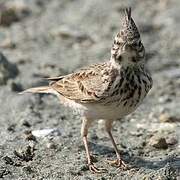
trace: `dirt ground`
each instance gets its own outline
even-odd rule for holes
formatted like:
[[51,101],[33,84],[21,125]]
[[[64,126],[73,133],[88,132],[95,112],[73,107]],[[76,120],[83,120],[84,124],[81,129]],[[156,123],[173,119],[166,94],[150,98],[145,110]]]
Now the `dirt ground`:
[[[174,0],[136,0],[132,1],[114,0],[51,0],[12,1],[0,0],[0,13],[1,17],[0,28],[0,137],[0,178],[20,180],[69,179],[91,180],[96,179],[103,180],[107,179],[162,180],[180,180],[180,30],[180,0]],[[140,29],[142,40],[146,49],[147,57],[147,64],[152,74],[154,83],[153,88],[143,103],[135,112],[114,124],[113,133],[124,160],[130,165],[131,169],[124,171],[108,165],[106,159],[116,157],[109,139],[105,133],[96,124],[90,131],[89,136],[90,144],[97,166],[106,168],[108,172],[98,175],[92,174],[87,170],[85,152],[80,134],[81,121],[80,117],[69,109],[62,106],[54,96],[48,95],[18,95],[20,91],[27,88],[48,83],[42,77],[62,75],[72,72],[78,68],[93,63],[108,60],[113,38],[120,28],[122,7],[131,6],[134,19]],[[54,133],[44,136],[37,137],[32,134],[44,129],[56,129]]]

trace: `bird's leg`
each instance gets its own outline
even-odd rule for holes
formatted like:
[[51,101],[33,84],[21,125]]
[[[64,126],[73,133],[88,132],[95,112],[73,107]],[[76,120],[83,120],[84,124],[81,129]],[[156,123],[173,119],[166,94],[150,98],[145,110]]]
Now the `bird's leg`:
[[112,124],[113,121],[109,121],[111,120],[107,121],[106,120],[105,126],[107,127],[105,127],[108,134],[113,145],[113,147],[116,153],[117,159],[112,161],[113,160],[107,160],[109,164],[113,165],[117,167],[121,167],[125,168],[127,167],[123,160],[122,160],[118,149],[114,139],[111,132]]
[[87,159],[88,163],[89,170],[94,173],[101,173],[105,171],[107,171],[103,168],[99,168],[95,167],[95,166],[92,161],[90,154],[88,143],[87,139],[88,129],[90,126],[92,121],[85,118],[84,118],[82,123],[81,132],[81,133],[83,140],[86,152]]

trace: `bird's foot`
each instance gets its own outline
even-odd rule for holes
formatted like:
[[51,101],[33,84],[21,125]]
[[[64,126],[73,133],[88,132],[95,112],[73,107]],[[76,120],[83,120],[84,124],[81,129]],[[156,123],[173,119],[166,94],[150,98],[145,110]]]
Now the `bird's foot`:
[[89,170],[93,173],[103,173],[108,171],[104,168],[98,168],[92,163],[91,163],[87,166],[89,166]]
[[124,161],[120,158],[115,159],[117,160],[107,160],[108,163],[113,166],[124,169],[125,170],[128,168]]

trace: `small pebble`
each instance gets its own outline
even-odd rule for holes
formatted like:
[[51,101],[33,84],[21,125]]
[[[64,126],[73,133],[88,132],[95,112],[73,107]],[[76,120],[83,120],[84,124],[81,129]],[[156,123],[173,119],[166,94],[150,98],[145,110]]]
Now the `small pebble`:
[[13,1],[9,1],[6,3],[1,3],[0,6],[0,25],[3,26],[9,26],[13,23],[19,21],[23,18],[30,14],[30,12],[31,12],[29,8],[23,1],[15,0]]
[[0,25],[3,26],[8,26],[12,24],[13,22],[17,22],[19,19],[15,11],[14,10],[14,9],[7,7],[6,4],[0,4]]
[[30,126],[31,128],[31,125],[27,120],[23,119],[21,119],[21,125],[29,128]]
[[21,84],[11,81],[10,82],[10,87],[12,91],[17,92],[21,92],[23,90]]
[[52,136],[58,136],[62,134],[60,130],[61,129],[53,128],[51,129],[46,129],[36,130],[32,131],[32,133],[35,137],[39,137]]
[[12,159],[8,156],[4,156],[2,159],[4,160],[6,164],[8,164],[13,165],[14,163]]
[[52,142],[48,142],[46,145],[48,149],[55,149],[56,147],[56,145]]
[[35,154],[34,153],[34,147],[32,147],[29,145],[24,148],[17,151],[18,150],[14,150],[14,155],[16,156],[23,161],[29,162],[27,161],[32,161]]
[[0,168],[0,178],[3,178],[7,175],[12,173],[7,169],[3,167],[4,168]]
[[15,78],[18,74],[18,69],[16,65],[9,62],[5,56],[0,52],[0,85],[5,85],[7,83],[8,79]]
[[160,96],[158,100],[160,101],[158,102],[163,104],[164,103],[171,102],[173,100],[168,96],[170,95],[162,95],[164,96]]
[[178,143],[178,141],[176,137],[169,137],[169,139],[168,137],[166,141],[168,145],[174,145]]
[[14,124],[12,124],[8,126],[7,129],[7,130],[11,132],[15,132],[15,129],[16,125]]
[[27,174],[31,174],[33,171],[31,167],[29,166],[25,166],[21,169]]
[[167,113],[162,113],[159,117],[160,122],[175,122],[180,121],[180,119],[178,119],[178,118]]
[[34,136],[33,135],[31,131],[29,130],[28,130],[24,132],[25,136],[25,139],[29,141],[32,141],[30,140],[35,141],[36,141],[36,137]]
[[156,136],[152,136],[154,137],[151,137],[149,141],[149,145],[158,149],[167,149],[168,147],[168,145],[165,138]]

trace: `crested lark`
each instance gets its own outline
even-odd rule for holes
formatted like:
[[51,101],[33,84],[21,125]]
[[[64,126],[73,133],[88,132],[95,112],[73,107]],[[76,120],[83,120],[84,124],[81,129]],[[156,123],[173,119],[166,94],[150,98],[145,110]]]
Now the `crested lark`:
[[81,132],[86,152],[88,164],[90,171],[98,173],[103,170],[94,166],[91,158],[87,138],[88,130],[92,122],[93,122],[97,119],[104,119],[105,123],[105,128],[109,136],[117,156],[117,160],[110,162],[113,164],[124,167],[125,165],[120,156],[118,149],[111,133],[111,129],[113,121],[131,113],[139,106],[152,86],[152,79],[148,71],[145,66],[145,50],[140,38],[140,34],[131,16],[131,8],[124,9],[124,17],[122,21],[122,29],[115,37],[111,50],[111,56],[109,61],[107,62],[96,64],[83,68],[76,72],[68,75],[51,78],[47,78],[51,81],[49,85],[50,86],[30,88],[23,92],[40,93],[51,93],[57,95],[60,100],[60,102],[73,108],[78,110],[83,118]]

